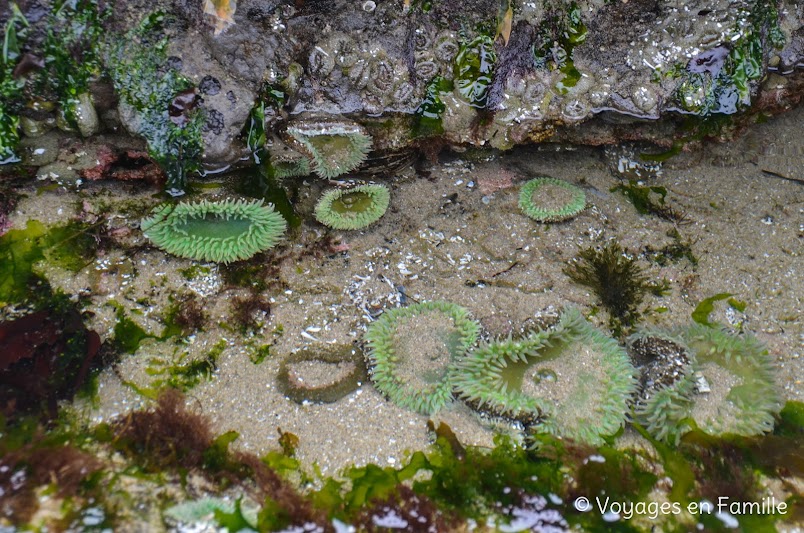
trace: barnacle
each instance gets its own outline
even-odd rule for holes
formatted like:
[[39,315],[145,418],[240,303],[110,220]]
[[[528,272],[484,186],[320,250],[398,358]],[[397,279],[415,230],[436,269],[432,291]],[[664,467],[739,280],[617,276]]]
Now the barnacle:
[[371,75],[367,85],[367,89],[377,95],[381,96],[386,94],[393,90],[396,76],[395,75],[394,66],[392,62],[386,58],[378,58],[371,64]]
[[308,60],[310,72],[312,74],[321,77],[326,77],[331,73],[335,66],[335,58],[333,52],[326,50],[322,45],[315,45],[311,51]]
[[448,30],[444,30],[437,35],[435,47],[435,56],[441,61],[450,65],[457,55],[460,49],[454,33]]
[[360,58],[358,47],[353,39],[349,36],[340,32],[336,32],[326,41],[326,48],[332,55],[336,64],[343,68],[347,68],[353,66]]
[[272,205],[263,205],[262,200],[246,201],[232,199],[218,202],[204,200],[194,203],[163,204],[156,207],[151,214],[141,222],[141,230],[156,246],[172,254],[196,260],[228,263],[249,258],[259,252],[274,247],[286,230],[286,223],[280,214],[275,212]]
[[313,169],[316,173],[325,178],[332,178],[355,169],[364,161],[371,148],[372,142],[371,138],[359,124],[350,121],[333,118],[302,118],[294,121],[288,125],[287,132],[298,144],[300,149],[308,154],[313,163]]
[[434,413],[447,404],[452,398],[451,368],[475,342],[478,336],[479,326],[464,308],[448,302],[427,302],[386,311],[368,329],[365,336],[368,345],[372,379],[378,389],[400,406],[426,414]]
[[390,199],[390,195],[387,187],[377,184],[361,185],[348,189],[334,189],[325,193],[318,202],[315,209],[315,216],[318,221],[327,226],[342,230],[354,230],[366,227],[381,218],[387,209]]
[[529,181],[522,186],[519,198],[519,205],[526,215],[539,222],[557,222],[566,220],[574,217],[586,207],[586,199],[584,191],[576,186],[562,180],[548,177],[539,177]]
[[592,445],[603,444],[603,437],[613,434],[624,424],[629,400],[636,386],[633,369],[624,350],[613,340],[590,325],[575,308],[564,312],[555,328],[535,332],[522,339],[491,342],[473,351],[456,365],[451,375],[458,395],[479,411],[517,421],[524,426],[529,435],[550,434],[569,438]]
[[426,59],[419,59],[414,65],[414,70],[418,79],[427,82],[439,74],[439,67],[434,60]]

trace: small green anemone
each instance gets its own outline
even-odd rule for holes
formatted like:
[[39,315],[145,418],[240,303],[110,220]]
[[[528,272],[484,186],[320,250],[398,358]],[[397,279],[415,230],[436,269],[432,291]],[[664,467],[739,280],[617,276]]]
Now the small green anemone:
[[279,213],[275,212],[272,205],[264,205],[262,200],[246,201],[232,199],[218,202],[204,200],[194,203],[163,204],[155,208],[149,216],[141,221],[141,230],[158,247],[171,254],[196,260],[228,263],[249,258],[261,251],[269,249],[276,245],[286,229],[286,222]]
[[691,428],[690,419],[698,429],[712,435],[729,433],[745,436],[759,435],[773,429],[776,416],[782,408],[782,402],[775,384],[773,366],[765,346],[751,334],[734,335],[721,328],[692,324],[675,332],[694,353],[697,361],[695,365],[696,389],[691,405],[683,419],[679,419],[675,431],[682,434]]
[[313,170],[323,178],[333,178],[355,169],[365,160],[372,147],[372,139],[360,125],[352,122],[333,119],[301,119],[287,126],[287,132],[310,157],[313,163]]
[[332,228],[342,230],[355,230],[365,228],[383,216],[387,209],[390,201],[390,194],[388,188],[383,185],[374,184],[361,185],[348,189],[334,189],[326,192],[318,202],[315,208],[315,217],[321,223]]
[[566,220],[574,217],[586,207],[586,197],[584,191],[578,187],[560,179],[548,177],[539,177],[526,182],[521,189],[519,199],[519,206],[527,216],[539,222],[557,222]]
[[585,320],[577,309],[567,309],[554,329],[538,331],[519,341],[510,340],[489,343],[472,352],[455,366],[451,376],[457,392],[469,405],[494,416],[501,416],[522,423],[529,434],[549,434],[569,438],[592,445],[602,445],[604,436],[612,435],[624,424],[629,400],[635,388],[634,370],[624,350],[612,339],[604,335]]
[[368,327],[365,337],[368,345],[372,379],[376,387],[398,405],[425,414],[433,414],[451,401],[453,385],[450,378],[452,366],[464,356],[467,350],[476,342],[480,328],[477,322],[471,319],[467,310],[455,304],[447,302],[427,302],[386,311]]
[[641,331],[628,338],[627,345],[629,354],[640,372],[640,386],[633,410],[634,420],[645,428],[651,436],[657,439],[676,444],[685,430],[681,421],[687,417],[692,405],[695,383],[694,374],[695,356],[682,340],[662,331]]

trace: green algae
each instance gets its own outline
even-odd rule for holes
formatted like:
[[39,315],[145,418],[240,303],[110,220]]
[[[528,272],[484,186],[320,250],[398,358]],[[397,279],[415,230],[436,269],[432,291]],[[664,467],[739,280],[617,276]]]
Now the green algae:
[[672,238],[672,242],[660,248],[656,249],[649,245],[645,247],[644,253],[646,257],[660,266],[667,266],[672,263],[677,263],[685,258],[692,266],[694,270],[698,266],[698,260],[692,248],[693,243],[688,239],[684,239],[675,227],[666,233],[668,237]]
[[101,49],[104,32],[102,25],[105,15],[99,8],[97,0],[63,0],[54,4],[49,20],[42,51],[44,58],[44,68],[37,73],[34,85],[40,96],[51,97],[59,103],[60,110],[70,127],[78,129],[77,107],[79,103],[79,96],[89,91],[90,80],[99,76],[101,69]]
[[72,222],[62,225],[48,227],[37,220],[29,220],[24,229],[12,229],[0,238],[0,304],[6,305],[23,302],[29,298],[33,289],[43,281],[37,269],[37,264],[44,261],[51,265],[73,272],[78,272],[94,260],[97,247],[97,242],[92,233],[95,226],[79,222]]
[[658,281],[650,281],[634,258],[616,242],[611,242],[600,249],[591,247],[580,251],[575,259],[562,271],[576,283],[590,288],[609,312],[609,326],[617,337],[622,335],[635,324],[640,315],[638,308],[644,300],[645,295],[649,293],[659,296],[665,295],[669,289],[669,282],[665,279]]
[[752,84],[762,79],[765,59],[763,44],[767,43],[780,50],[786,42],[779,23],[779,14],[774,2],[766,0],[757,0],[748,8],[743,8],[741,15],[747,23],[743,27],[735,28],[735,36],[727,46],[721,45],[703,53],[685,66],[679,64],[670,69],[667,76],[682,79],[674,96],[680,111],[704,117],[720,114],[731,115],[751,105]]
[[611,192],[621,192],[634,206],[639,214],[651,214],[656,213],[660,206],[664,206],[667,193],[667,188],[660,186],[643,186],[633,180],[629,180],[628,184],[620,184],[610,189]]
[[492,75],[497,58],[494,48],[494,40],[489,32],[482,32],[471,40],[464,38],[461,43],[453,68],[453,82],[458,92],[473,108],[485,108],[492,79]]
[[[799,454],[804,437],[804,403],[788,401],[773,434],[753,438],[709,436],[694,430],[676,448],[651,439],[639,426],[634,426],[652,446],[641,450],[577,446],[550,436],[542,436],[538,451],[522,448],[505,436],[496,436],[494,449],[463,445],[446,425],[430,426],[436,440],[430,450],[414,452],[397,468],[372,464],[347,469],[341,479],[317,475],[316,488],[299,499],[331,521],[334,517],[347,524],[355,524],[378,508],[402,508],[424,500],[455,524],[471,519],[482,525],[492,516],[497,524],[507,523],[525,495],[551,495],[546,507],[562,515],[567,527],[593,531],[645,531],[653,525],[665,530],[690,530],[698,523],[709,531],[726,530],[714,513],[693,513],[691,523],[668,513],[649,521],[622,516],[613,523],[595,507],[589,512],[579,512],[573,507],[577,498],[586,497],[595,505],[596,499],[645,504],[656,503],[655,489],[666,494],[666,501],[678,503],[683,510],[705,499],[717,503],[717,495],[729,497],[730,501],[756,502],[765,497],[759,475],[776,479],[803,475],[804,463]],[[71,517],[79,516],[91,505],[105,511],[110,525],[123,526],[111,509],[122,501],[132,501],[119,480],[129,478],[147,484],[164,483],[168,472],[179,472],[184,480],[191,470],[203,474],[222,490],[254,479],[256,468],[230,446],[239,436],[233,430],[212,438],[200,417],[180,410],[173,414],[151,409],[147,422],[133,422],[143,434],[131,431],[131,423],[102,424],[92,428],[80,427],[62,419],[44,436],[38,423],[28,418],[11,427],[0,418],[0,452],[6,456],[20,450],[39,449],[49,448],[55,455],[63,452],[65,444],[82,449],[110,448],[124,452],[125,462],[104,462],[101,469],[86,476],[77,497],[61,511]],[[294,454],[299,438],[279,429],[281,450],[272,451],[258,461],[279,479],[301,479],[301,484],[313,483]],[[280,491],[266,497],[257,516],[257,530],[275,530],[297,522],[299,503],[289,505]],[[778,520],[795,521],[804,511],[800,496],[787,497],[788,513],[737,515],[741,530],[774,531]],[[213,516],[217,525],[254,525],[254,517],[237,507]],[[202,437],[175,450],[161,445],[177,429],[199,431]],[[177,494],[173,493],[159,507],[169,507]]]
[[191,358],[188,352],[174,353],[174,357],[170,358],[153,357],[149,359],[145,371],[150,376],[154,378],[148,387],[135,387],[139,393],[151,399],[156,399],[160,390],[166,387],[172,388],[185,392],[193,388],[204,380],[211,378],[217,369],[220,356],[228,345],[226,340],[221,339],[209,350],[199,358]]
[[18,113],[23,94],[24,81],[14,77],[13,73],[20,55],[20,41],[25,39],[29,24],[16,3],[12,2],[10,6],[11,15],[6,22],[4,30],[2,53],[0,57],[0,165],[17,161],[16,150],[20,138],[18,129],[19,123]]
[[454,88],[454,84],[442,76],[435,76],[426,86],[423,99],[415,113],[416,118],[413,129],[414,136],[419,137],[428,137],[443,135],[442,116],[446,109],[446,106],[441,99],[441,93],[446,93],[451,92]]
[[167,174],[166,192],[174,196],[183,195],[188,185],[188,176],[200,172],[202,148],[201,129],[204,118],[197,108],[192,82],[167,65],[167,49],[168,39],[163,30],[167,17],[159,11],[143,19],[139,26],[109,45],[105,60],[109,74],[123,103],[140,115],[137,121],[137,133],[146,140],[149,154]]
[[691,314],[693,321],[699,324],[711,327],[719,325],[709,321],[709,317],[714,310],[716,302],[726,300],[729,306],[742,313],[745,309],[747,304],[732,297],[732,293],[719,293],[707,298],[706,298],[699,303]]
[[573,57],[574,48],[585,41],[587,36],[587,29],[581,17],[581,10],[576,2],[571,2],[565,11],[554,12],[543,21],[539,28],[539,38],[533,43],[532,52],[537,68],[553,70],[558,70],[564,74],[561,80],[557,81],[555,87],[559,94],[565,94],[578,83],[582,76],[579,70],[574,66]]

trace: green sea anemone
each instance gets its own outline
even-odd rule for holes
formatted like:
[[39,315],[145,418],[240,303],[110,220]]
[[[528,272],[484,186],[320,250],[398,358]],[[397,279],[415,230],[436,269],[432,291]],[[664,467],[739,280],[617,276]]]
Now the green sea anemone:
[[309,159],[305,158],[299,158],[301,159],[271,162],[273,169],[275,178],[283,178],[305,176],[309,176],[312,172]]
[[365,228],[383,216],[389,206],[390,196],[388,188],[383,185],[375,184],[361,185],[348,189],[334,189],[326,192],[318,202],[315,208],[315,217],[321,223],[332,228],[342,230],[353,230]]
[[696,390],[686,417],[678,422],[677,433],[682,434],[691,428],[690,420],[703,432],[714,435],[729,433],[745,436],[757,435],[773,430],[776,415],[781,411],[782,403],[775,384],[773,367],[766,347],[751,334],[734,335],[721,328],[694,324],[675,332],[694,353],[697,361],[695,365]]
[[521,189],[519,199],[519,206],[527,216],[539,222],[559,222],[575,217],[586,207],[586,197],[584,191],[578,187],[560,179],[548,177],[539,177],[526,182]]
[[283,394],[296,403],[310,402],[331,403],[336,401],[357,389],[366,378],[367,374],[362,351],[357,349],[353,344],[328,346],[316,349],[309,348],[289,355],[281,365],[277,377],[277,383]]
[[692,398],[695,391],[694,367],[695,363],[694,355],[683,341],[667,333],[654,331],[641,331],[629,337],[627,343],[629,355],[640,373],[640,384],[633,410],[634,420],[643,426],[654,438],[676,444],[685,430],[681,421],[687,417],[692,405]]
[[298,144],[299,148],[308,154],[313,163],[313,170],[323,178],[333,178],[355,169],[364,161],[372,146],[372,139],[361,126],[353,122],[338,119],[326,118],[324,119],[300,119],[288,125],[287,132]]
[[450,377],[453,366],[477,340],[480,327],[478,323],[471,319],[467,310],[455,304],[444,302],[428,302],[385,311],[380,318],[369,326],[365,336],[368,345],[372,379],[376,387],[398,405],[425,414],[432,414],[451,401],[453,386]]
[[272,205],[264,205],[262,200],[246,201],[232,199],[218,202],[204,200],[194,203],[163,204],[155,208],[149,217],[142,220],[141,228],[145,235],[158,247],[171,254],[196,260],[228,263],[249,258],[259,252],[274,247],[286,230],[286,222],[279,213],[275,212]]
[[451,376],[457,392],[471,406],[483,412],[511,419],[521,423],[529,435],[550,434],[569,438],[592,445],[602,445],[604,436],[612,435],[624,424],[629,400],[636,387],[635,372],[625,352],[615,341],[591,326],[575,308],[564,312],[555,328],[536,332],[523,339],[489,343],[475,350],[455,366]]

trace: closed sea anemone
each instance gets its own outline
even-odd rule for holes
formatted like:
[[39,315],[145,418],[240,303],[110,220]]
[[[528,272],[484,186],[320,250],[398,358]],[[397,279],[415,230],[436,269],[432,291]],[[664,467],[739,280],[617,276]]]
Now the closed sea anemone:
[[329,345],[318,348],[308,348],[290,355],[281,364],[277,378],[277,383],[283,394],[293,401],[300,404],[306,402],[331,403],[336,401],[357,389],[366,378],[366,370],[362,351],[351,344],[346,345]]
[[439,301],[422,303],[386,311],[368,327],[365,337],[368,347],[368,357],[371,369],[371,377],[377,388],[399,406],[425,414],[433,414],[452,400],[453,385],[451,379],[453,366],[477,340],[480,327],[464,308],[452,303]]
[[694,324],[675,332],[695,354],[695,391],[686,417],[677,422],[678,428],[674,430],[681,434],[692,428],[689,419],[703,432],[713,435],[729,433],[744,436],[760,435],[773,429],[776,415],[780,412],[782,404],[775,382],[772,362],[764,345],[751,334],[734,335],[721,328]]
[[695,389],[694,367],[695,359],[693,354],[683,341],[667,333],[655,331],[641,331],[628,338],[627,345],[628,352],[640,375],[640,383],[633,409],[634,421],[640,424],[656,439],[677,444],[684,430],[682,421],[687,417],[692,405],[692,399]]
[[262,200],[245,201],[230,199],[216,202],[204,200],[194,203],[163,204],[156,207],[150,215],[141,222],[141,230],[156,246],[171,254],[196,260],[228,263],[249,258],[259,252],[274,247],[285,232],[286,222],[279,213],[275,212],[272,205],[264,205]]
[[586,207],[586,199],[584,191],[576,186],[559,179],[548,177],[539,177],[526,182],[520,189],[519,206],[527,216],[539,222],[557,222],[566,220],[574,217]]
[[389,206],[390,196],[388,188],[383,185],[374,184],[356,186],[348,189],[335,189],[325,192],[316,205],[314,213],[317,220],[324,225],[341,230],[355,230],[365,228],[383,216]]
[[635,372],[624,349],[585,320],[577,309],[568,309],[563,313],[556,327],[535,332],[520,340],[508,340],[489,343],[473,351],[455,366],[451,376],[458,395],[474,408],[482,412],[516,421],[523,425],[528,435],[550,434],[592,445],[603,444],[603,437],[614,434],[624,424],[629,400],[636,387]]
[[366,158],[371,149],[372,139],[359,124],[350,121],[332,118],[310,118],[296,120],[288,125],[287,130],[288,135],[298,144],[299,149],[307,154],[313,162],[313,170],[323,178],[333,178],[353,170],[359,166]]

